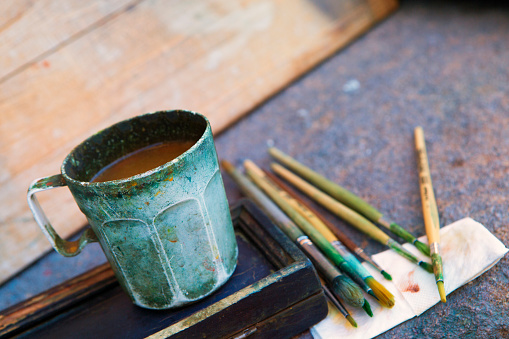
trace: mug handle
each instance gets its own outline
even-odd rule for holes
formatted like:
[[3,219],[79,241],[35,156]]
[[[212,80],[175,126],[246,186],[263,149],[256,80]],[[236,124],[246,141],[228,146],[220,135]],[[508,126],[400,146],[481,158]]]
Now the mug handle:
[[70,257],[78,255],[85,246],[89,243],[98,241],[96,234],[89,228],[84,231],[78,240],[74,241],[68,241],[61,238],[53,228],[35,196],[35,193],[58,187],[67,186],[66,182],[62,175],[58,173],[58,175],[51,176],[35,180],[30,186],[27,193],[27,201],[37,223],[55,250],[63,256]]

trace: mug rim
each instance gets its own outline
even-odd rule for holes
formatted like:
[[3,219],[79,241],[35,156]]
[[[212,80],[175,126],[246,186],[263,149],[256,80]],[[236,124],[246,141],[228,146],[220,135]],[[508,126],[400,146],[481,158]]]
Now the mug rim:
[[[103,129],[102,129],[91,135],[74,147],[66,156],[61,165],[61,175],[65,178],[66,182],[88,187],[90,186],[97,187],[122,184],[147,177],[163,169],[171,166],[175,163],[179,161],[193,151],[203,143],[206,137],[207,131],[211,130],[210,121],[202,114],[194,111],[182,109],[175,109],[173,110],[163,110],[146,113],[119,121]],[[197,115],[205,121],[206,125],[205,129],[199,139],[188,149],[177,157],[159,166],[144,172],[125,178],[107,181],[98,182],[84,181],[78,180],[73,178],[66,172],[65,168],[70,159],[71,155],[80,147],[95,136],[123,123],[139,119],[151,115],[163,113],[175,113],[178,112],[184,112],[182,113]]]

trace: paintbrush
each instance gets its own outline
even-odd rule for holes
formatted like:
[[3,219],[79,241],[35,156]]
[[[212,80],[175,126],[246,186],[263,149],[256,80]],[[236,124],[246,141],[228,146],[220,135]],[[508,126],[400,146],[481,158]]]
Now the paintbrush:
[[[304,252],[318,270],[321,276],[325,277],[332,289],[333,294],[339,299],[344,299],[344,296],[338,292],[337,283],[337,277],[342,275],[340,271],[333,265],[330,262],[313,243],[294,223],[292,226],[302,233],[297,239],[296,243]],[[362,300],[358,299],[359,303],[355,306],[360,306],[371,318],[373,315],[369,302],[363,297],[360,289],[356,289],[361,293]],[[356,284],[352,280],[352,284]],[[280,209],[276,206],[277,209]]]
[[359,256],[360,258],[369,263],[376,269],[381,273],[384,278],[388,280],[392,280],[391,275],[378,265],[370,256],[366,254],[362,248],[357,245],[345,234],[335,225],[330,222],[322,216],[320,218],[320,213],[309,204],[300,197],[297,193],[274,174],[268,171],[264,171],[266,175],[282,188],[291,196],[314,214],[318,216],[323,223],[330,229],[339,240],[342,243],[352,252]]
[[338,310],[346,319],[353,327],[358,327],[357,323],[344,306],[341,302],[341,300],[335,296],[327,286],[323,279],[320,276],[320,279],[324,293],[327,298]]
[[325,257],[299,228],[290,220],[286,214],[282,211],[257,187],[245,176],[227,161],[223,160],[221,163],[223,167],[236,183],[244,194],[248,197],[264,211],[268,216],[289,238],[299,246],[308,257],[312,259],[316,267],[326,279],[332,289],[340,298],[353,307],[361,307],[371,316],[373,315],[370,309],[369,304],[364,298],[361,289],[348,277],[344,275],[334,266]]
[[278,205],[290,218],[320,249],[341,271],[347,275],[361,287],[365,291],[372,296],[376,297],[372,290],[361,277],[346,261],[340,254],[313,226],[307,219],[300,215],[297,210],[279,194],[280,189],[269,179],[259,167],[250,160],[245,160],[244,165],[248,177]]
[[[273,187],[282,198],[302,216],[307,219],[314,229],[320,233],[339,253],[372,290],[380,304],[391,309],[394,305],[394,297],[383,285],[378,282],[356,258],[353,254],[349,252],[346,248],[338,239],[321,220],[318,216],[301,204],[286,191],[275,182],[272,182]],[[266,171],[264,173],[270,181]]]
[[438,290],[440,295],[441,301],[445,303],[446,299],[444,283],[442,259],[440,253],[440,225],[438,211],[432,185],[431,177],[423,130],[420,126],[415,129],[415,143],[418,159],[419,181],[423,212],[424,221],[426,232],[430,246],[433,269]]
[[297,174],[318,188],[334,198],[343,204],[363,215],[372,222],[380,224],[394,234],[413,244],[417,248],[425,255],[430,256],[429,247],[425,244],[421,242],[412,234],[394,222],[388,219],[374,207],[358,196],[307,167],[288,155],[273,147],[268,150],[269,154]]
[[285,168],[278,164],[274,163],[271,166],[273,171],[291,183],[300,190],[333,213],[347,222],[373,239],[390,248],[400,255],[431,273],[433,272],[432,265],[419,259],[402,247],[399,243],[392,239],[371,222],[361,215],[342,204],[325,193],[319,190]]

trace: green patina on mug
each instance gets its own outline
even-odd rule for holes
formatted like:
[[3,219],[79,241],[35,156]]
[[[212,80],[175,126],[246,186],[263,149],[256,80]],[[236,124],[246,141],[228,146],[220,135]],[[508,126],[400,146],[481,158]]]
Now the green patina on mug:
[[[205,297],[225,283],[232,274],[236,266],[238,251],[209,121],[203,116],[189,111],[177,110],[151,113],[120,122],[90,137],[71,151],[62,164],[60,174],[34,181],[28,191],[28,203],[38,224],[56,251],[65,256],[76,256],[87,243],[98,241],[104,252],[121,285],[137,306],[154,309],[164,309],[176,307]],[[102,182],[90,182],[94,175],[109,164],[131,152],[157,143],[183,139],[198,140],[190,149],[171,161],[152,170],[124,179]],[[62,186],[68,186],[81,211],[86,215],[91,227],[85,231],[77,241],[65,241],[57,234],[43,212],[34,194],[40,191]]]

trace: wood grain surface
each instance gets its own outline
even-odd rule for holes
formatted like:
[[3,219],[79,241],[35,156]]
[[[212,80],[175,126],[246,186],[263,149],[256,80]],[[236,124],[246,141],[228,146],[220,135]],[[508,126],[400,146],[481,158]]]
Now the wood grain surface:
[[[350,42],[397,8],[396,0],[352,0],[196,1],[123,0],[109,1],[70,1],[44,0],[36,2],[11,0],[1,3],[0,35],[0,186],[0,284],[48,250],[50,246],[36,225],[26,203],[25,191],[33,179],[58,173],[61,162],[72,148],[91,134],[120,120],[147,112],[165,109],[184,108],[201,112],[210,119],[214,132],[218,133],[316,64]],[[65,238],[86,223],[66,188],[39,194],[39,199],[55,228]]]

